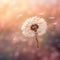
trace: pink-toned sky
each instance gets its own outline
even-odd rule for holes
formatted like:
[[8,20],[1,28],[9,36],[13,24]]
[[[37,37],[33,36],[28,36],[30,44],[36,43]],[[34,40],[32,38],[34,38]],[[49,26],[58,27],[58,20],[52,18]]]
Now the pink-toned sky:
[[[60,2],[59,4],[60,1],[58,0],[0,0],[0,30],[9,28],[13,26],[14,27],[15,26],[16,27],[22,24],[26,18],[32,15],[40,15],[38,14],[43,15],[44,15],[44,16],[48,14],[52,16],[56,17],[60,15]],[[59,19],[59,18],[58,17],[58,19]]]

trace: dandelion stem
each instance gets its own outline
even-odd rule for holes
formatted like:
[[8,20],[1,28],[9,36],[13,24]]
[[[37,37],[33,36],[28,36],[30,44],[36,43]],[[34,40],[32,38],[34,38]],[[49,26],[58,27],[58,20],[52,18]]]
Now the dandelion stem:
[[39,42],[37,38],[37,32],[35,32],[35,36],[37,47],[38,49],[39,47]]

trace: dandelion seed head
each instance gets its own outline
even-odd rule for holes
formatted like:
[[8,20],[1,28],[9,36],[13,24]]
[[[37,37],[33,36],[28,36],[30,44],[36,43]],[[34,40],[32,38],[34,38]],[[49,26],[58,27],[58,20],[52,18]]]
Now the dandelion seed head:
[[[40,36],[46,33],[46,30],[47,30],[47,23],[44,18],[41,18],[36,16],[33,17],[30,17],[23,24],[21,28],[22,32],[26,37],[34,37],[35,36],[35,32],[32,29],[34,29],[37,28],[37,35]],[[34,26],[32,27],[32,26]],[[31,29],[31,28],[33,28]]]

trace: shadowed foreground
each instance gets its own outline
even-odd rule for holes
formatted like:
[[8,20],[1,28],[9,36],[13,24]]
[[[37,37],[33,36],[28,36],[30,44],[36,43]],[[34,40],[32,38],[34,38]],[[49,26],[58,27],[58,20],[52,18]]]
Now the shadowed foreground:
[[34,39],[35,38],[30,38],[30,39],[23,36],[20,31],[14,30],[15,29],[10,29],[4,32],[1,32],[0,37],[0,60],[59,60],[60,58],[60,35],[57,35],[53,36],[49,33],[41,43],[40,41],[40,48],[38,48],[36,47],[36,43]]

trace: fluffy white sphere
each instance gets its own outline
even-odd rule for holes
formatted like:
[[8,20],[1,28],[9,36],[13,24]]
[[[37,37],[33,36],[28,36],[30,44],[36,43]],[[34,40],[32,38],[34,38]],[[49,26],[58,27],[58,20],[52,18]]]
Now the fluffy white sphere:
[[37,35],[40,36],[41,36],[46,33],[47,29],[47,21],[46,23],[45,19],[35,16],[33,17],[29,17],[23,24],[21,28],[23,34],[27,37],[34,37],[35,36],[35,32],[31,30],[31,26],[34,24],[36,24],[40,27],[37,29]]

